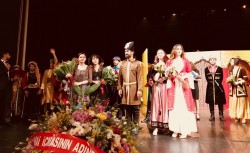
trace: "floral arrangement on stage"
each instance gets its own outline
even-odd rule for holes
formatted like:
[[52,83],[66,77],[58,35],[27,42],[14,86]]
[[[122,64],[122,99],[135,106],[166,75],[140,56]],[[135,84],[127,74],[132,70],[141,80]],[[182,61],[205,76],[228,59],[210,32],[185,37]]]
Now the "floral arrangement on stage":
[[[34,135],[41,132],[46,133],[65,134],[85,141],[93,146],[98,148],[104,152],[113,153],[138,153],[136,147],[137,143],[136,138],[136,134],[135,130],[139,129],[139,126],[136,124],[128,122],[124,117],[120,119],[116,117],[118,110],[115,106],[108,108],[109,100],[105,98],[104,100],[100,100],[91,107],[85,102],[78,102],[77,108],[72,102],[68,101],[66,106],[58,103],[54,110],[54,112],[50,115],[46,114],[45,119],[35,121],[30,125],[29,130],[33,130]],[[71,73],[75,64],[73,60],[65,63],[55,70],[55,74],[59,76],[56,77],[60,80],[64,79],[63,74]],[[105,67],[102,74],[104,80],[109,84],[113,84],[117,81],[117,77],[115,73],[111,67]],[[24,147],[20,146],[16,148],[22,148],[22,152],[28,153],[43,152],[35,147],[33,137],[29,137]]]
[[[63,89],[67,92],[71,91],[70,90],[70,87],[73,87],[73,89],[78,95],[82,95],[82,91],[80,87],[76,85],[74,85],[74,80],[75,80],[72,74],[73,74],[77,64],[77,59],[75,58],[74,57],[71,61],[63,62],[57,67],[55,68],[54,72],[58,81],[65,83],[65,88]],[[66,75],[70,74],[71,74],[70,77],[66,78]]]
[[[69,134],[73,136],[82,138],[95,146],[106,152],[119,153],[137,153],[135,135],[133,132],[133,129],[138,128],[135,124],[126,122],[128,121],[124,117],[121,119],[116,118],[116,114],[118,110],[113,107],[110,111],[105,111],[107,107],[108,101],[103,99],[96,107],[94,107],[87,109],[85,104],[81,109],[65,111],[58,112],[46,117],[45,120],[46,121],[34,123],[30,125],[29,129],[35,132],[51,132],[58,133]],[[23,152],[30,152],[35,150],[30,143],[23,149]]]
[[[108,67],[104,67],[102,71],[102,77],[101,79],[106,81],[108,84],[112,85],[116,83],[118,78],[118,74],[115,71],[111,66],[106,66]],[[94,84],[88,88],[86,89],[85,94],[88,95],[92,93],[98,89],[101,85],[101,83],[99,84]]]

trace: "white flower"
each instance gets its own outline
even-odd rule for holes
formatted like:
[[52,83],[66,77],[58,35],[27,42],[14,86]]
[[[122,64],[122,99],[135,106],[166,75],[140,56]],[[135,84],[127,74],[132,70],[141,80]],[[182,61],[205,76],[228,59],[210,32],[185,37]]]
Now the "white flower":
[[107,132],[107,137],[108,139],[112,138],[113,133],[114,132],[110,129],[107,130],[108,134]]
[[33,130],[37,128],[38,126],[38,124],[31,124],[28,129],[31,130]]
[[126,143],[128,141],[126,140],[128,139],[124,138],[123,137],[122,142]]
[[117,134],[112,135],[114,136],[114,141],[117,146],[121,146],[120,142],[121,138],[121,136]]

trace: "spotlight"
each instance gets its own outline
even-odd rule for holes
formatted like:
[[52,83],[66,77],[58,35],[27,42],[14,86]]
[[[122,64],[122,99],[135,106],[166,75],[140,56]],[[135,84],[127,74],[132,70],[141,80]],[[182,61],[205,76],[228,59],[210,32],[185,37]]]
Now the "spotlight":
[[222,10],[225,12],[228,10],[225,8]]
[[242,8],[245,9],[246,7],[246,5],[243,5]]
[[172,16],[176,16],[176,13],[173,13]]

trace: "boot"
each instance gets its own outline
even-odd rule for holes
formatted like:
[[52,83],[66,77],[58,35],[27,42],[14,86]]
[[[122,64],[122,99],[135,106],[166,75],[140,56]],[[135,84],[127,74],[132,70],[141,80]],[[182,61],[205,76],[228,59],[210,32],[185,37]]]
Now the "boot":
[[214,121],[215,120],[214,111],[211,111],[210,114],[211,114],[209,120],[210,121]]
[[219,107],[219,115],[220,121],[224,121],[225,120],[223,115],[223,105],[221,106],[220,104]]
[[210,115],[209,121],[214,121],[215,120],[215,116],[214,115]]
[[219,112],[219,115],[220,121],[225,121],[223,114],[223,112]]
[[214,121],[215,120],[214,111],[214,104],[209,104],[210,112],[210,116],[209,121]]
[[140,108],[137,104],[136,106],[132,106],[134,107],[133,110],[132,114],[133,116],[133,122],[136,124],[140,123],[139,122]]
[[225,121],[224,117],[222,116],[220,116],[220,121]]
[[140,122],[144,123],[148,123],[150,120],[150,112],[147,112],[145,119],[142,121]]

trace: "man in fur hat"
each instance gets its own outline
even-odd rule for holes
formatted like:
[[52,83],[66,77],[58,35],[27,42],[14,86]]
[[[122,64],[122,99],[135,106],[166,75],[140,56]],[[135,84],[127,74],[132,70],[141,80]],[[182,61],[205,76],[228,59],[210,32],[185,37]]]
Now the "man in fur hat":
[[126,115],[128,122],[132,122],[136,124],[139,122],[140,106],[141,102],[142,90],[142,63],[134,58],[134,42],[128,42],[125,46],[125,57],[126,59],[121,62],[121,65],[118,78],[118,89],[119,94],[122,98],[122,103],[125,107]]

